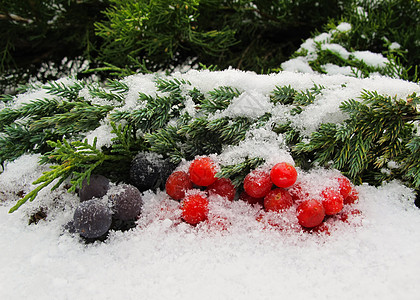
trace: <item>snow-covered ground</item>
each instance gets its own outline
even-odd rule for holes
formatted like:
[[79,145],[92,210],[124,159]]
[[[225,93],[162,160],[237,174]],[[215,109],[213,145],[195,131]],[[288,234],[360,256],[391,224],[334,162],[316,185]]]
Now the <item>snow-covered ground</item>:
[[[394,181],[378,188],[367,185],[357,187],[361,199],[351,207],[361,212],[345,222],[334,222],[329,234],[311,234],[297,230],[280,230],[275,227],[264,228],[263,224],[255,219],[256,208],[237,201],[223,206],[233,221],[226,230],[203,226],[192,227],[184,223],[176,224],[170,211],[167,218],[153,216],[153,212],[166,197],[163,193],[146,192],[143,196],[145,208],[138,227],[126,232],[112,232],[106,241],[86,245],[62,228],[70,219],[79,199],[61,188],[53,192],[44,189],[34,202],[26,204],[12,214],[8,213],[20,191],[32,190],[31,183],[46,169],[37,165],[38,155],[26,155],[7,165],[0,175],[0,299],[281,299],[418,299],[420,292],[418,281],[420,273],[420,210],[414,206],[414,196],[411,190]],[[380,94],[403,97],[420,90],[419,85],[401,80],[378,77],[359,79],[341,75],[327,76],[286,72],[270,75],[257,75],[253,73],[228,70],[222,72],[194,71],[173,76],[185,79],[205,93],[221,85],[233,86],[243,91],[242,96],[234,100],[227,111],[232,115],[245,114],[249,117],[257,117],[271,108],[266,96],[276,87],[289,85],[298,90],[309,89],[315,84],[327,87],[314,103],[293,119],[294,125],[305,133],[309,133],[324,121],[341,121],[344,117],[338,108],[341,101],[358,97],[364,89],[376,91]],[[137,75],[125,79],[130,88],[126,101],[128,110],[139,92],[154,93],[153,76]],[[42,204],[52,208],[46,220],[28,226],[28,218]],[[226,160],[239,158],[229,155],[231,150],[240,156],[249,143],[235,149],[229,148],[219,157]],[[34,95],[26,94],[17,99],[17,105],[30,100]],[[36,91],[38,97],[52,97],[42,91]],[[255,104],[256,97],[261,105],[255,110],[250,110]],[[106,143],[106,136],[102,136],[97,143]],[[272,114],[281,119],[281,111]],[[255,151],[265,152],[256,144]],[[268,138],[263,134],[252,138]],[[94,133],[101,135],[101,129]]]
[[136,228],[128,232],[114,232],[105,243],[98,242],[88,245],[79,242],[78,238],[62,232],[63,218],[58,218],[29,226],[23,209],[11,214],[6,213],[12,204],[5,202],[0,207],[0,299],[28,299],[34,297],[41,299],[353,299],[418,299],[420,292],[418,281],[420,266],[420,210],[414,206],[412,196],[406,188],[394,183],[378,189],[366,186],[360,188],[360,202],[355,206],[364,213],[357,225],[341,223],[329,236],[304,233],[286,234],[277,230],[242,230],[234,226],[230,232],[209,231],[197,231],[188,226],[172,226],[168,220],[153,223],[145,228]]

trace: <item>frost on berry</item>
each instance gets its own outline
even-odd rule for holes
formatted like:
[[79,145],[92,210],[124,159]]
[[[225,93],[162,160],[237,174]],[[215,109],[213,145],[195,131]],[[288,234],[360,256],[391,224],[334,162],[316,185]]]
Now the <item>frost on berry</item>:
[[359,195],[356,189],[353,187],[348,195],[344,199],[344,204],[352,204],[357,202],[359,198]]
[[113,205],[114,217],[120,220],[127,221],[136,219],[140,214],[142,209],[143,203],[140,191],[135,187],[131,185],[126,184],[122,184],[121,186],[116,188],[114,191],[110,192],[109,198]]
[[130,180],[132,184],[136,187],[142,192],[150,189],[153,190],[159,188],[163,189],[167,178],[172,172],[176,166],[168,159],[164,159],[158,154],[151,152],[139,152],[133,160],[131,164],[130,171]]
[[207,219],[208,217],[208,213],[209,209],[208,208],[209,202],[206,196],[203,193],[195,192],[187,195],[184,199],[181,204],[182,215],[182,219],[186,222],[192,225],[195,225]]
[[109,180],[104,176],[95,174],[90,176],[89,180],[85,179],[83,180],[82,185],[78,193],[81,201],[85,201],[89,200],[93,198],[100,198],[104,196],[107,192],[109,188]]
[[217,180],[216,176],[217,170],[217,166],[214,162],[210,157],[201,157],[195,159],[191,164],[189,168],[189,174],[191,181],[195,184],[199,186],[208,186],[212,184]]
[[245,178],[243,186],[246,193],[251,196],[255,198],[259,198],[264,197],[269,193],[272,187],[272,183],[269,172],[260,169],[256,169],[248,174]]
[[298,221],[300,225],[307,228],[311,228],[320,225],[324,219],[325,215],[325,211],[323,205],[320,201],[314,199],[310,199],[303,202],[297,207],[296,214]]
[[333,215],[338,213],[342,210],[344,202],[343,196],[341,195],[340,191],[330,187],[324,189],[321,194],[322,202],[323,205],[325,210],[325,214],[328,215]]
[[291,207],[293,203],[292,197],[291,196],[287,190],[282,188],[277,188],[272,190],[265,196],[264,201],[264,208],[268,211],[274,211],[278,212],[287,209]]
[[272,182],[278,187],[283,188],[287,188],[291,186],[296,182],[297,178],[297,172],[295,168],[291,164],[284,162],[282,162],[277,164],[271,169],[270,174]]
[[180,200],[184,198],[187,191],[192,189],[193,185],[188,174],[186,172],[182,171],[174,171],[168,178],[166,182],[165,188],[168,195],[172,198],[176,200]]
[[224,197],[230,201],[233,201],[235,197],[236,191],[235,187],[230,179],[226,178],[218,178],[214,183],[207,187],[206,191],[210,194],[209,195],[215,194]]
[[74,230],[78,233],[83,237],[88,238],[99,238],[107,232],[111,226],[112,220],[112,212],[107,205],[103,203],[100,199],[92,199],[80,203],[74,212],[73,221]]
[[339,176],[337,179],[339,187],[338,187],[340,192],[344,199],[349,195],[352,190],[352,184],[348,178],[344,176]]

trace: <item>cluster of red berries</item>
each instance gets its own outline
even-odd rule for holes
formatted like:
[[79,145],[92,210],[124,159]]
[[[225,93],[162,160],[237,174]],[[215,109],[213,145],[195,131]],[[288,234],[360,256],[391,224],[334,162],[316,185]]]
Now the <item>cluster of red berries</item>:
[[[343,209],[344,205],[351,204],[358,200],[358,194],[348,178],[342,175],[335,177],[336,184],[325,187],[319,195],[311,195],[311,191],[300,182],[297,182],[298,172],[290,163],[280,162],[273,166],[270,170],[258,169],[251,171],[245,178],[243,184],[243,191],[238,198],[251,204],[260,204],[266,212],[273,212],[280,213],[296,206],[296,217],[299,224],[304,228],[315,228],[321,225],[326,218],[340,213]],[[217,194],[231,201],[235,200],[236,189],[229,178],[216,178],[218,166],[210,157],[200,157],[191,162],[188,171],[175,171],[168,178],[166,184],[166,192],[171,198],[181,201],[182,219],[189,224],[195,225],[207,219],[209,210],[209,196]]]

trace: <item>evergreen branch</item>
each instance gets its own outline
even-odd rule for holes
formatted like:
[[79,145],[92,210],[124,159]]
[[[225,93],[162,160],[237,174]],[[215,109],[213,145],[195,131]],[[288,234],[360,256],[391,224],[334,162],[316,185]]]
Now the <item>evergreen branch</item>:
[[16,109],[6,108],[0,111],[0,130],[2,130],[5,126],[10,124],[16,120],[20,118],[24,118],[33,117],[39,118],[53,114],[67,111],[76,105],[72,102],[65,101],[61,102],[56,99],[42,99],[34,100],[28,103],[23,104],[22,106]]
[[230,178],[235,186],[236,188],[242,184],[245,177],[251,170],[255,169],[266,161],[264,159],[257,157],[252,158],[247,158],[242,162],[237,164],[231,165],[222,166],[220,171],[216,174],[216,177],[221,178]]
[[120,80],[119,80],[112,79],[107,82],[107,86],[109,87],[112,92],[125,93],[127,93],[129,90],[129,86]]
[[99,126],[99,122],[114,108],[108,105],[101,106],[99,105],[91,105],[86,102],[75,102],[74,106],[70,111],[63,113],[41,118],[42,119],[36,120],[30,124],[31,130],[54,129],[55,133],[59,135],[69,134],[70,133],[85,132],[94,129]]
[[209,113],[212,113],[226,109],[234,98],[239,96],[241,94],[238,89],[227,86],[223,86],[219,88],[209,92],[209,97],[204,99],[203,100],[199,108]]
[[86,85],[86,82],[82,81],[77,81],[72,85],[67,85],[63,83],[53,81],[48,83],[49,84],[42,87],[47,90],[49,94],[56,95],[66,98],[70,101],[75,101],[78,97],[79,91],[83,89]]
[[278,87],[278,85],[270,96],[270,101],[275,104],[275,105],[279,103],[284,105],[291,104],[293,103],[295,98],[298,92],[289,85],[288,86]]
[[180,86],[183,85],[192,85],[189,81],[182,79],[173,78],[172,80],[168,79],[161,78],[157,78],[155,81],[158,91],[179,94],[181,93],[181,89]]
[[90,87],[89,85],[89,93],[94,97],[96,97],[110,101],[116,100],[118,102],[123,102],[124,100],[124,95],[120,95],[124,92],[121,92],[121,90],[117,90],[117,93],[109,92],[104,89],[97,86],[95,86],[91,85]]
[[181,135],[179,135],[178,128],[174,126],[168,125],[167,127],[157,130],[152,133],[149,133],[144,136],[145,141],[150,145],[150,150],[157,153],[169,156],[172,162],[179,163],[184,157],[185,159],[185,154],[181,146],[183,139]]

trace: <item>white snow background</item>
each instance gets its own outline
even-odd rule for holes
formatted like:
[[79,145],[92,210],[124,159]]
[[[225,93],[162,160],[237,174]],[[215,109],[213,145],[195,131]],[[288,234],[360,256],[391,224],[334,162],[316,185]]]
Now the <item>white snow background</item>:
[[[349,224],[342,222],[333,227],[330,235],[265,229],[255,220],[247,223],[255,209],[242,203],[233,203],[228,207],[236,222],[227,230],[209,230],[192,227],[184,223],[175,226],[171,220],[163,218],[149,222],[153,209],[159,201],[166,201],[164,193],[144,192],[145,211],[140,222],[148,225],[137,227],[127,232],[112,232],[106,241],[87,245],[61,228],[71,219],[78,197],[61,189],[51,192],[45,188],[33,202],[28,203],[12,214],[7,213],[15,201],[14,193],[32,190],[31,184],[46,168],[37,165],[38,155],[26,155],[7,165],[0,175],[0,243],[0,299],[276,299],[420,299],[420,210],[414,206],[414,196],[411,190],[397,182],[388,183],[378,188],[367,185],[357,186],[361,200],[352,206],[363,213],[351,219]],[[235,98],[228,112],[233,115],[245,114],[249,117],[257,117],[272,107],[267,100],[274,87],[289,85],[298,90],[310,89],[315,84],[327,87],[314,103],[293,120],[293,125],[307,135],[323,122],[339,122],[345,118],[338,108],[342,101],[358,98],[364,89],[403,98],[414,92],[420,93],[419,84],[379,76],[363,79],[340,75],[333,76],[287,72],[269,75],[260,75],[232,70],[219,72],[191,71],[185,74],[177,73],[173,77],[185,79],[205,93],[220,86],[233,86],[251,96]],[[266,133],[256,131],[238,148],[227,148],[220,157],[226,161],[238,159],[244,152],[271,151],[274,147],[263,148],[264,143],[282,143]],[[124,79],[130,88],[126,101],[127,110],[135,107],[136,94],[141,91],[153,95],[156,91],[150,75],[137,75]],[[34,225],[28,225],[28,218],[41,204],[54,208],[45,219]],[[92,134],[98,137],[98,144],[109,143],[108,124],[104,124]],[[17,106],[34,98],[29,92],[16,100]],[[279,152],[271,155],[290,160],[286,150],[279,148]],[[287,118],[287,111],[272,112],[276,118]],[[262,105],[252,110],[252,99],[262,99]],[[34,91],[37,98],[52,96],[41,91]],[[331,171],[318,170],[318,175],[328,177]]]

